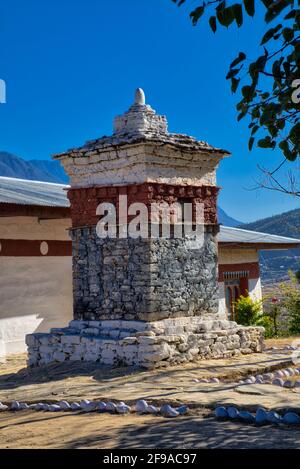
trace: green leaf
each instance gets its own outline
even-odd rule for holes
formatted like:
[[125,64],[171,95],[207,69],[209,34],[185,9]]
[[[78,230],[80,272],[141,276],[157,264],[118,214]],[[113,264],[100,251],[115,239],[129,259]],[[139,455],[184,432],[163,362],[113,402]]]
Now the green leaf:
[[272,4],[273,0],[262,0],[262,1],[266,8],[267,8]]
[[210,16],[209,23],[211,28],[214,33],[216,32],[217,28],[216,18],[217,17],[213,16],[211,18]]
[[296,10],[294,9],[292,10],[283,18],[287,20],[288,19],[295,18],[296,14]]
[[282,130],[285,126],[285,121],[284,119],[280,119],[277,121],[277,125],[280,130]]
[[216,9],[216,13],[218,21],[222,26],[228,27],[234,20],[234,15],[231,7],[226,8],[225,6],[225,2],[221,2]]
[[274,20],[286,7],[291,5],[291,1],[289,0],[282,0],[280,1],[275,2],[273,1],[268,7],[268,9],[265,15],[265,22],[268,23]]
[[190,16],[192,20],[192,24],[195,26],[203,14],[205,10],[205,6],[201,6],[199,7],[198,7],[193,11],[190,14]]
[[278,24],[275,28],[270,28],[265,34],[262,39],[261,44],[262,45],[269,41],[271,39],[276,37],[275,34],[282,28],[282,24]]
[[265,56],[260,56],[255,63],[256,69],[259,72],[264,70],[267,60],[267,55],[263,55]]
[[283,152],[283,153],[287,160],[292,161],[293,161],[296,159],[297,155],[298,154],[296,154],[290,150],[289,145],[287,140],[284,140],[279,143],[279,147]]
[[275,144],[276,146],[275,142],[272,141],[270,136],[266,136],[265,138],[259,140],[258,143],[258,147],[263,148],[274,148]]
[[242,61],[246,59],[246,56],[244,52],[240,52],[237,58],[230,64],[230,68],[232,68],[239,64]]
[[241,80],[233,77],[231,80],[231,89],[232,93],[235,93],[238,87],[240,81]]
[[241,69],[242,68],[233,68],[235,69],[230,69],[226,77],[226,79],[230,79],[234,77],[238,74]]
[[233,11],[231,7],[227,7],[229,8],[224,9],[223,14],[223,25],[227,27],[234,21],[234,16]]
[[253,147],[254,141],[255,141],[254,137],[250,137],[248,144],[249,151],[251,151]]
[[264,35],[262,39],[260,44],[262,45],[266,43],[272,38],[273,38],[274,32],[274,28],[272,28],[268,30]]
[[244,0],[244,3],[245,9],[249,16],[253,17],[255,13],[255,0]]
[[182,4],[184,4],[186,0],[171,0],[178,5],[179,8]]
[[258,125],[254,125],[252,128],[251,133],[251,135],[254,135],[257,131],[257,129],[258,131],[260,127]]
[[282,34],[285,40],[285,41],[290,42],[294,37],[294,33],[293,29],[287,27],[283,29]]
[[242,93],[243,97],[247,100],[245,101],[249,101],[253,94],[253,88],[251,86],[247,85],[243,87],[242,88]]
[[251,114],[252,116],[252,118],[256,119],[260,118],[260,111],[259,106],[255,106],[257,107],[254,107]]
[[232,8],[233,14],[236,21],[236,23],[238,27],[242,26],[243,22],[243,13],[241,4],[235,4],[230,8]]
[[247,109],[245,109],[238,115],[237,120],[239,121],[246,116],[247,112]]

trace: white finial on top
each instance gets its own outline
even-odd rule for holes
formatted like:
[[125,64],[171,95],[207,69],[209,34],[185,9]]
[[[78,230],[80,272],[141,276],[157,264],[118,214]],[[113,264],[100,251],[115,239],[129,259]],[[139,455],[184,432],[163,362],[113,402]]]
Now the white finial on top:
[[135,104],[141,105],[145,105],[145,94],[142,88],[137,88],[135,94]]
[[167,122],[164,116],[157,115],[150,105],[146,105],[145,95],[143,89],[137,88],[135,92],[134,102],[124,114],[117,116],[114,120],[114,135],[120,136],[127,135],[147,135],[149,136],[151,132],[155,134],[160,133],[167,134]]

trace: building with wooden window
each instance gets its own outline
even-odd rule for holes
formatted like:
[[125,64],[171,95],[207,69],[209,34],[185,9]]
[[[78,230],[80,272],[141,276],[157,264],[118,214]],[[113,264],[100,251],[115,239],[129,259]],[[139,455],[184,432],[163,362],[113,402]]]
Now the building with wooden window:
[[[25,335],[35,332],[47,332],[50,328],[66,326],[73,316],[72,277],[72,248],[68,230],[71,225],[69,201],[66,194],[68,186],[57,184],[0,177],[0,356],[26,351]],[[219,285],[220,311],[225,312],[229,318],[234,319],[233,303],[242,293],[257,298],[261,298],[261,285],[259,267],[259,250],[300,248],[300,240],[239,229],[221,226],[218,238],[219,268]]]

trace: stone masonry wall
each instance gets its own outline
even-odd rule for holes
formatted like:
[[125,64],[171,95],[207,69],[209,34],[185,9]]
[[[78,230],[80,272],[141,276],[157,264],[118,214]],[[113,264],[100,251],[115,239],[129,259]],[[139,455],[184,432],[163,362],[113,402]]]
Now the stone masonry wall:
[[170,317],[201,316],[218,313],[217,250],[214,228],[206,225],[203,246],[191,250],[189,238],[167,239],[119,239],[110,238],[102,239],[97,236],[95,227],[72,229],[73,263],[74,318],[86,320],[135,320],[154,321]]
[[50,334],[33,334],[26,337],[29,355],[28,362],[29,366],[41,366],[53,362],[78,361],[90,361],[112,366],[137,366],[145,368],[153,368],[179,364],[199,359],[218,358],[227,358],[255,352],[261,352],[263,348],[263,327],[247,327],[239,326],[234,322],[208,317],[204,320],[198,317],[178,318],[148,323],[140,321],[71,321],[68,328],[51,330]]
[[[218,313],[217,234],[217,204],[216,169],[220,161],[230,153],[187,135],[168,133],[166,117],[157,115],[146,103],[143,90],[136,91],[134,104],[128,112],[116,118],[113,135],[88,142],[83,146],[56,156],[62,163],[70,179],[71,189],[67,192],[71,203],[74,309],[74,319],[66,329],[52,329],[50,334],[34,334],[27,336],[30,366],[43,365],[48,363],[80,360],[98,362],[109,366],[130,365],[152,368],[205,358],[229,357],[262,350],[263,328],[246,328],[221,318]],[[119,195],[126,195],[128,204],[141,202],[149,208],[153,202],[180,203],[192,203],[194,216],[200,203],[204,211],[203,230],[202,236],[184,234],[181,238],[169,236],[165,238],[99,238],[95,232],[98,221],[97,208],[101,202],[113,203],[118,214]],[[161,223],[163,217],[158,217],[154,223]],[[117,228],[119,222],[126,225],[124,221],[115,220]],[[177,223],[176,215],[171,222]]]

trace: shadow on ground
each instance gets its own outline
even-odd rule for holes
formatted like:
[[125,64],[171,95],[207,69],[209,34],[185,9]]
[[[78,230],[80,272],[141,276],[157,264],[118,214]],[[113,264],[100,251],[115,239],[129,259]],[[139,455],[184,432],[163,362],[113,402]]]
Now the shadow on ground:
[[[291,427],[287,428],[280,428],[268,426],[263,427],[259,427],[228,422],[218,422],[212,418],[190,418],[175,419],[177,421],[160,421],[156,423],[139,425],[128,425],[122,428],[114,434],[114,447],[122,449],[150,448],[163,449],[226,448],[249,449],[277,448],[281,449],[300,448],[300,430]],[[80,438],[69,443],[68,448],[102,448],[105,440],[107,441],[107,434],[104,441],[103,434],[96,432],[92,435]]]
[[[1,370],[0,379],[0,390],[15,389],[22,386],[57,381],[61,381],[70,378],[86,376],[95,381],[101,381],[102,385],[106,383],[111,385],[124,377],[133,384],[142,381],[140,380],[150,381],[154,384],[164,380],[174,378],[174,385],[178,377],[183,378],[188,376],[191,380],[194,376],[199,378],[203,377],[216,376],[224,380],[233,381],[240,379],[252,373],[269,371],[282,367],[283,361],[287,367],[290,364],[289,357],[283,358],[284,357],[277,358],[259,354],[255,354],[250,357],[242,359],[220,360],[201,361],[164,369],[149,371],[143,369],[132,367],[118,367],[114,368],[90,362],[74,362],[54,363],[49,365],[36,368],[17,368],[12,372],[5,373],[5,368]],[[207,389],[207,393],[215,391]],[[22,364],[24,367],[24,359]],[[8,367],[7,371],[11,371]]]

